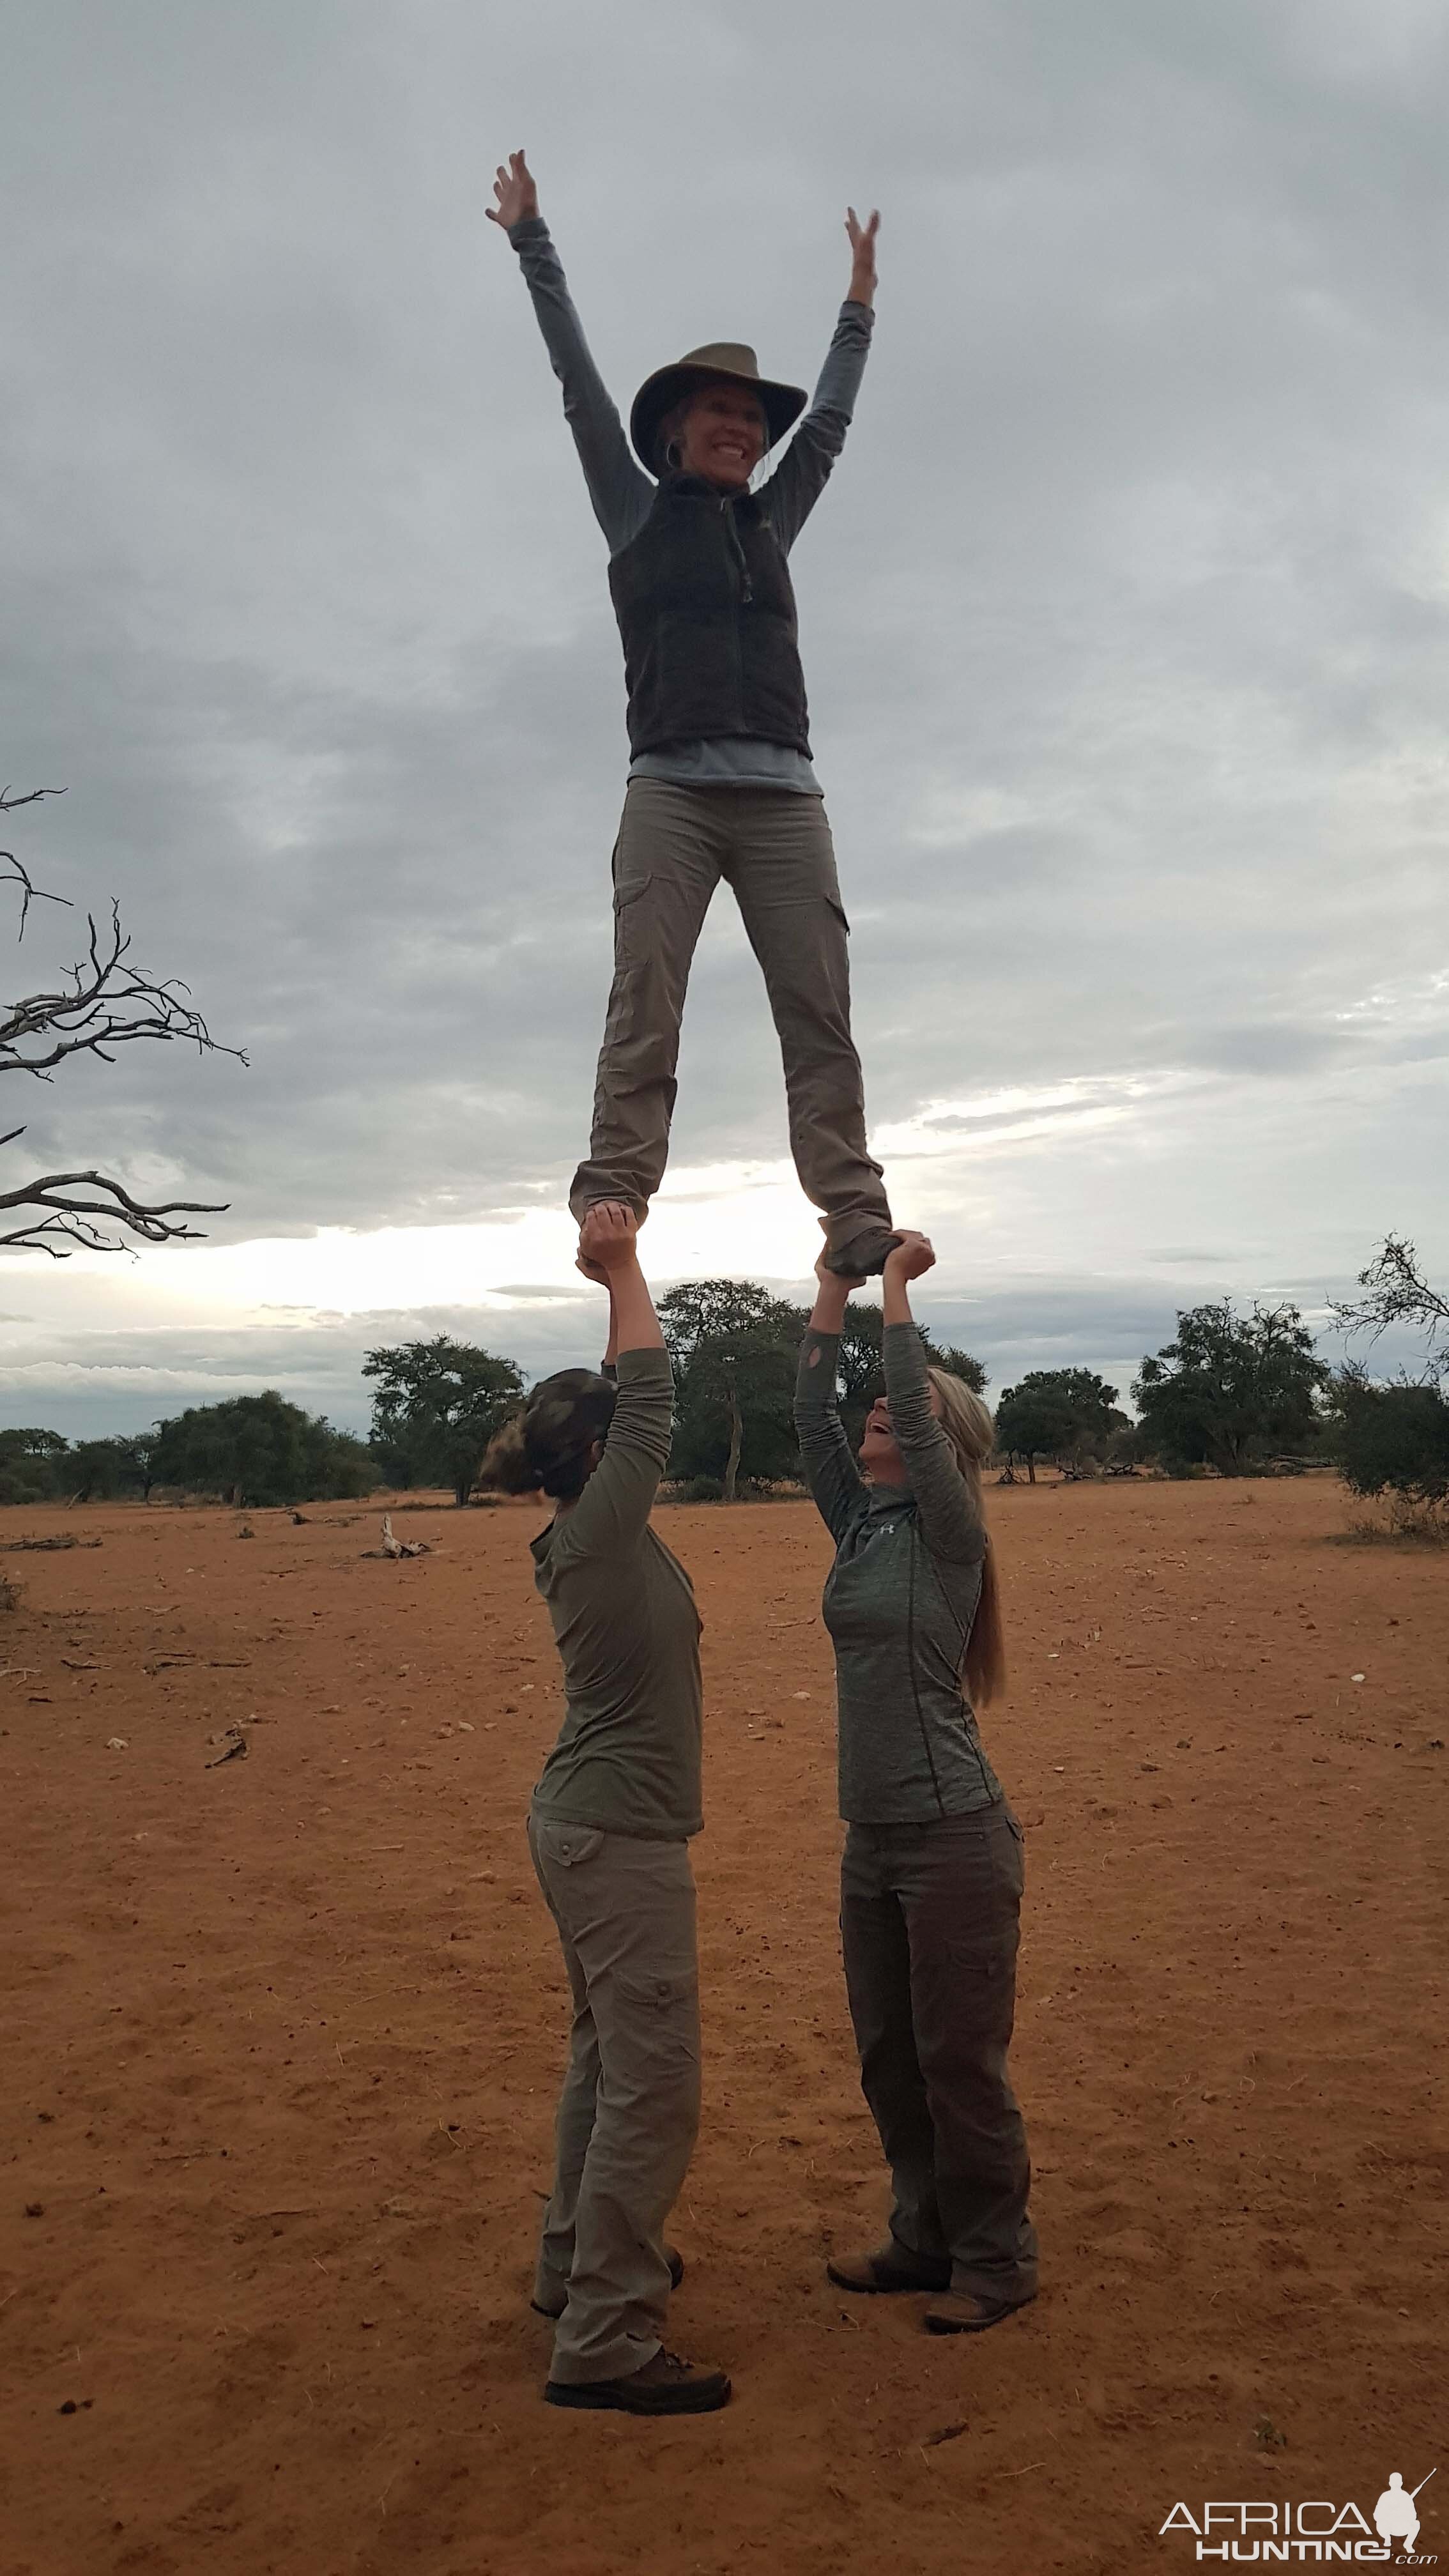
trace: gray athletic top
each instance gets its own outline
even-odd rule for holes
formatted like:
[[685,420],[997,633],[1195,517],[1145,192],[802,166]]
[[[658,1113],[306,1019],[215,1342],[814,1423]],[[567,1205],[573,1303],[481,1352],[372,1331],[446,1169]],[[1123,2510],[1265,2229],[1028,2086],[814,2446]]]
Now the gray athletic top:
[[926,1354],[917,1328],[907,1323],[885,1327],[882,1356],[893,1428],[909,1481],[902,1487],[864,1482],[838,1412],[836,1394],[837,1337],[808,1330],[801,1348],[795,1410],[802,1459],[815,1501],[836,1542],[836,1560],[825,1585],[823,1615],[837,1654],[840,1813],[857,1824],[921,1823],[995,1806],[1004,1794],[983,1750],[959,1669],[979,1600],[986,1535],[946,1435],[930,1410]]
[[[620,416],[593,359],[545,221],[538,216],[512,226],[508,237],[518,255],[554,372],[562,384],[565,415],[575,440],[592,505],[613,557],[639,535],[657,488],[634,457]],[[824,486],[846,439],[875,321],[872,308],[850,300],[843,305],[812,402],[767,481],[770,522],[787,555]],[[786,744],[720,737],[635,755],[628,774],[690,785],[769,786],[817,796],[822,794],[810,760]]]

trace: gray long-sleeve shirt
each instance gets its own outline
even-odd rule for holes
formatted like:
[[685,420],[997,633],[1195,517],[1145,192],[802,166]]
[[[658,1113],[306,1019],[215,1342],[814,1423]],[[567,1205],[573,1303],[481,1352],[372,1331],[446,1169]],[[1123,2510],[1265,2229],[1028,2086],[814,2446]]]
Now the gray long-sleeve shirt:
[[1004,1795],[982,1748],[960,1669],[980,1593],[986,1534],[946,1436],[931,1412],[925,1348],[914,1324],[887,1326],[882,1352],[893,1430],[908,1475],[906,1486],[866,1485],[836,1407],[837,1337],[808,1330],[802,1345],[794,1411],[802,1458],[814,1499],[837,1545],[822,1612],[835,1648],[839,1714],[838,1748],[840,1812],[847,1821],[865,1824],[924,1822],[994,1806]]
[[[592,356],[545,221],[535,216],[510,230],[554,372],[562,385],[565,414],[576,444],[594,511],[613,558],[638,535],[653,503],[656,484],[634,459],[621,418]],[[841,311],[814,398],[760,494],[775,534],[787,555],[821,492],[845,441],[868,352],[874,319],[872,308],[847,300]],[[761,785],[820,795],[811,761],[785,744],[724,737],[639,754],[631,762],[630,777],[654,777],[691,785]]]

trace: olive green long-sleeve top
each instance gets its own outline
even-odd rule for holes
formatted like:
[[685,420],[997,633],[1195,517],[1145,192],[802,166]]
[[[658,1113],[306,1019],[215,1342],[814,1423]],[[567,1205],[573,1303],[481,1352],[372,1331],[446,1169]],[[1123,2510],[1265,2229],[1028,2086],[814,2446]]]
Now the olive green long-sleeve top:
[[617,1402],[602,1456],[581,1497],[532,1542],[536,1586],[548,1608],[564,1670],[567,1715],[534,1792],[534,1811],[547,1819],[643,1839],[682,1840],[700,1832],[702,1708],[698,1613],[689,1575],[651,1527],[649,1515],[670,1450],[674,1385],[668,1354],[657,1347],[619,1354]]
[[892,1426],[909,1481],[903,1486],[867,1485],[860,1472],[836,1405],[838,1336],[807,1330],[800,1356],[794,1412],[802,1459],[817,1506],[836,1543],[836,1558],[824,1590],[823,1615],[837,1654],[839,1810],[846,1820],[864,1824],[923,1822],[995,1806],[1004,1793],[983,1751],[960,1669],[979,1598],[986,1534],[946,1435],[931,1412],[925,1348],[913,1323],[885,1328],[883,1356]]

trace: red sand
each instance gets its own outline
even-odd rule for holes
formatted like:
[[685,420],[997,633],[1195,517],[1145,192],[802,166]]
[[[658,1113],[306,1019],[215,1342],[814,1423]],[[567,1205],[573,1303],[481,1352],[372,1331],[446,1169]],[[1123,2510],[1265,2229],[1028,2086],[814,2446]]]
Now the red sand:
[[[1037,2165],[1044,2294],[1028,2314],[979,2340],[925,2338],[916,2301],[849,2302],[823,2281],[823,2253],[871,2239],[885,2207],[878,2148],[859,2097],[836,1955],[831,1663],[817,1613],[827,1542],[805,1505],[670,1512],[706,1614],[707,1831],[698,1845],[707,2057],[705,2130],[674,2230],[690,2267],[671,2317],[678,2346],[735,2374],[736,2402],[720,2417],[658,2426],[546,2409],[547,2329],[526,2304],[566,2017],[562,1968],[523,1847],[526,1795],[559,1714],[555,1663],[524,1553],[531,1511],[408,1514],[437,1552],[407,1565],[363,1561],[378,1513],[315,1506],[308,1525],[214,1511],[6,1512],[0,1537],[63,1530],[102,1548],[0,1558],[25,1595],[1,1629],[6,2022],[0,2251],[0,2564],[5,2576],[446,2576],[841,2570],[1129,2570],[1194,2564],[1192,2536],[1156,2536],[1179,2498],[1374,2499],[1395,2467],[1412,2486],[1443,2453],[1445,2127],[1431,2100],[1443,2027],[1449,1580],[1442,1555],[1332,1544],[1348,1515],[1335,1485],[1043,1487],[994,1496],[1014,1648],[1014,1690],[987,1737],[1029,1836],[1017,2071]],[[209,1734],[252,1716],[249,1758],[206,1770]],[[1424,2552],[1447,2526],[1449,2460],[1421,2500]]]

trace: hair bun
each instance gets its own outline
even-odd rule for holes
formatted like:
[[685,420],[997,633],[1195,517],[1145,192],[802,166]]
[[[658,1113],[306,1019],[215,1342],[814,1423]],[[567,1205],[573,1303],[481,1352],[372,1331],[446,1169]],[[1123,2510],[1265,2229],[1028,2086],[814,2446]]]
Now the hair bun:
[[543,1477],[528,1457],[524,1411],[520,1409],[495,1434],[488,1445],[477,1480],[480,1485],[518,1494],[538,1491]]

